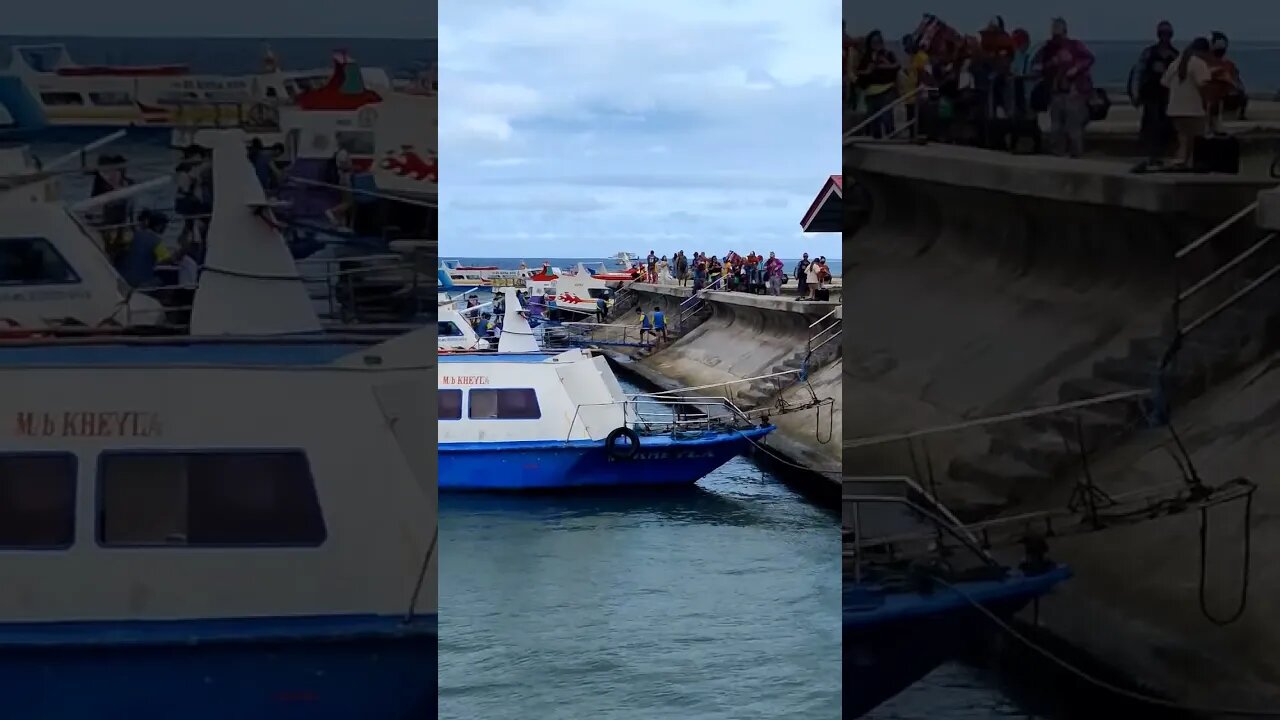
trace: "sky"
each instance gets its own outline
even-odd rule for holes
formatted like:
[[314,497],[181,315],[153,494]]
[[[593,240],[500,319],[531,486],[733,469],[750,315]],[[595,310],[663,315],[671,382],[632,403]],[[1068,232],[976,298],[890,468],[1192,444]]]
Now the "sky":
[[1122,40],[1145,39],[1153,36],[1156,23],[1163,18],[1169,20],[1187,36],[1220,29],[1237,41],[1280,41],[1280,7],[1275,0],[1121,0],[986,0],[970,3],[912,1],[876,3],[865,0],[843,0],[843,12],[851,31],[860,34],[867,29],[882,28],[887,36],[897,38],[913,30],[925,12],[935,13],[949,24],[965,31],[978,31],[993,15],[1002,15],[1008,27],[1024,26],[1035,36],[1047,35],[1051,18],[1061,15],[1068,20],[1073,35],[1090,40]]
[[445,257],[605,257],[617,252],[774,251],[789,259],[805,251],[839,257],[839,234],[803,234],[798,223],[829,175],[840,172],[839,8],[833,0],[514,0],[499,3],[441,0],[439,38],[441,197],[441,254]]
[[293,37],[297,36],[422,38],[435,36],[437,21],[435,0],[215,0],[207,2],[184,2],[172,0],[41,0],[37,2],[3,1],[13,6],[5,14],[1,32],[8,35],[79,35],[133,37],[165,37],[178,36]]

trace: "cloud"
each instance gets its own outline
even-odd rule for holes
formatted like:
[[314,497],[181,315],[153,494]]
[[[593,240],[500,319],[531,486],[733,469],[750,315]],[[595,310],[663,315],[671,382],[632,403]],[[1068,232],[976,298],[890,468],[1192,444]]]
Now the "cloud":
[[443,252],[499,256],[605,254],[637,242],[680,242],[686,250],[724,251],[747,240],[789,256],[824,238],[801,236],[797,223],[828,175],[837,171],[840,152],[839,9],[827,0],[708,0],[694,4],[669,0],[515,0],[499,6],[446,0],[440,6],[441,161],[450,171],[441,187]]

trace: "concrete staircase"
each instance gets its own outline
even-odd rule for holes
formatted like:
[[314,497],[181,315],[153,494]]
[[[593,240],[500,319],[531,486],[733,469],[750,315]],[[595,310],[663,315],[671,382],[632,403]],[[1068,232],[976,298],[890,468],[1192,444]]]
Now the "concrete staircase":
[[[1126,441],[1135,430],[1147,424],[1141,403],[1124,401],[991,426],[989,443],[985,454],[953,458],[947,471],[951,481],[977,487],[1014,504],[1043,489],[1044,483],[1079,468],[1081,448],[1077,438],[1077,416],[1085,452],[1090,455],[1116,447]],[[1197,397],[1280,347],[1280,281],[1264,284],[1184,338],[1183,344],[1166,374],[1168,399],[1175,407]],[[1131,340],[1125,356],[1104,358],[1094,363],[1091,376],[1068,380],[1060,385],[1057,398],[1063,403],[1131,390],[1155,388],[1159,365],[1176,330],[1171,317],[1164,329],[1166,336]],[[960,487],[949,493],[963,501],[966,488]],[[1247,285],[1242,279],[1236,287]]]
[[[798,383],[803,381],[800,373],[794,372],[789,375],[783,375],[756,382],[748,387],[742,387],[734,393],[734,402],[741,408],[749,409],[771,405],[776,402],[777,397]],[[792,353],[770,368],[769,374],[806,370],[810,375],[820,369],[837,361],[842,355],[841,342],[830,342],[810,354],[808,348],[802,348]]]

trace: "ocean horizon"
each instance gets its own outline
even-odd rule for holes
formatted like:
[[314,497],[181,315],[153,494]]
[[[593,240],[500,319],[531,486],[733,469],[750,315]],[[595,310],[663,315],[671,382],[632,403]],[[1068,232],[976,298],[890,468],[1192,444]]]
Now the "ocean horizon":
[[[602,263],[612,270],[620,267],[615,257],[544,257],[535,259],[521,258],[503,258],[463,257],[440,254],[441,261],[458,262],[464,265],[477,266],[492,266],[502,270],[518,270],[522,261],[530,268],[540,266],[543,261],[548,261],[554,267],[565,269],[571,268],[580,262],[590,267],[595,267]],[[828,262],[832,275],[838,277],[842,276],[842,259],[828,257]],[[790,273],[799,259],[795,258],[782,258],[787,273]]]
[[410,78],[436,63],[438,44],[436,39],[315,37],[306,38],[292,37],[101,37],[42,35],[0,35],[0,72],[7,68],[13,47],[17,45],[64,45],[72,61],[84,65],[157,65],[179,63],[190,65],[192,72],[204,74],[249,74],[261,70],[263,46],[269,45],[283,69],[304,70],[328,67],[335,51],[344,50],[363,66],[383,68],[394,77]]

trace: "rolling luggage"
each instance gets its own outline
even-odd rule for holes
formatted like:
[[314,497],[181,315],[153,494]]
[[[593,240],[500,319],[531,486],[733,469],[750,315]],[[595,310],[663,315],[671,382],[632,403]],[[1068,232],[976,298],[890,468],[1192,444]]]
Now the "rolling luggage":
[[830,301],[830,293],[828,288],[822,288],[816,290],[815,295],[815,299],[818,301]]
[[1198,136],[1194,141],[1192,154],[1193,162],[1193,168],[1196,172],[1213,173],[1238,174],[1240,169],[1240,147],[1238,139],[1229,135]]
[[[1192,149],[1192,169],[1196,172],[1211,173],[1238,174],[1240,169],[1240,147],[1238,138],[1224,133],[1216,133],[1211,129],[1203,136],[1195,138]],[[1221,107],[1217,107],[1215,111],[1220,127]]]

